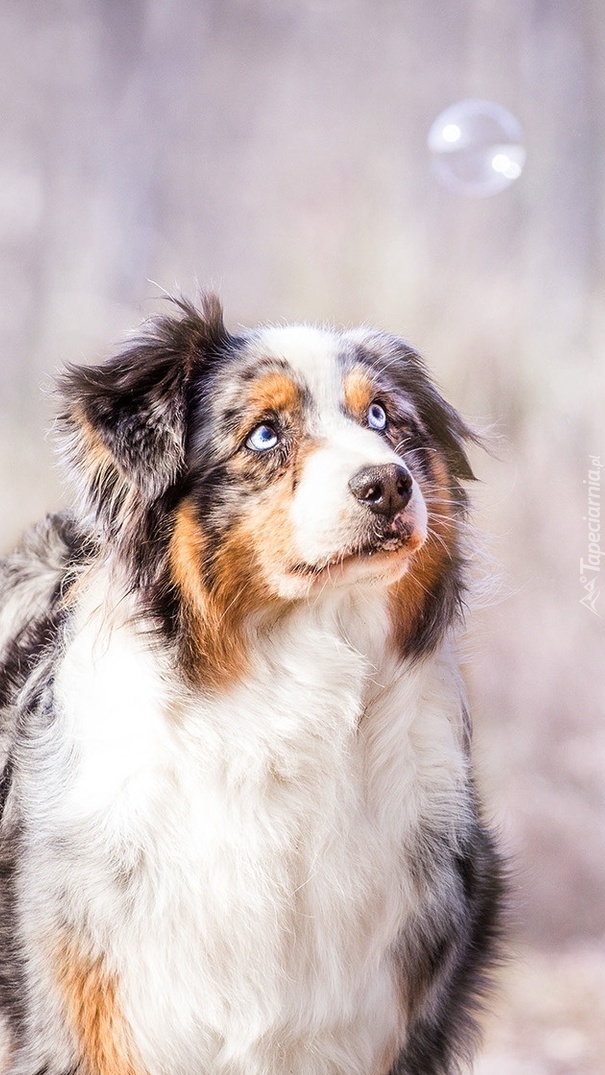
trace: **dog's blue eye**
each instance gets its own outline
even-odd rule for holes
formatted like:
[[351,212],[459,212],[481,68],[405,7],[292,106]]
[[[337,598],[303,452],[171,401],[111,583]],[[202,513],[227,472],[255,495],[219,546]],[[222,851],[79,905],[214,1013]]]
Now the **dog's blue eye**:
[[271,449],[277,445],[279,438],[277,433],[271,425],[263,423],[256,427],[249,436],[246,442],[246,446],[255,451],[263,451]]
[[381,404],[375,402],[370,405],[367,418],[369,427],[376,430],[381,431],[385,429],[387,422],[387,416],[385,411]]

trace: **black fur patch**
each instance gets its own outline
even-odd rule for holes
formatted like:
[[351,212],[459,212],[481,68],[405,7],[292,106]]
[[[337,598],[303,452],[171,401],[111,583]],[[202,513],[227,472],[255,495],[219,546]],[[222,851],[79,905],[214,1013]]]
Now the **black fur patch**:
[[1,823],[12,780],[13,768],[12,758],[9,757],[5,764],[2,772],[0,775],[0,823]]
[[[501,958],[502,916],[506,887],[503,866],[490,833],[477,819],[459,850],[449,846],[440,836],[431,842],[424,835],[418,861],[432,864],[431,869],[424,866],[420,886],[426,886],[426,916],[409,929],[400,953],[402,971],[414,986],[412,993],[416,1000],[411,1010],[408,1040],[390,1075],[449,1075],[471,1059],[478,1040],[477,1018],[491,985],[490,974]],[[440,891],[442,895],[431,914],[431,894]]]
[[26,1014],[24,957],[18,938],[18,921],[15,903],[15,872],[18,860],[20,843],[18,826],[14,824],[8,826],[4,820],[0,838],[0,953],[0,1010],[7,1020],[9,1028],[18,1042]]

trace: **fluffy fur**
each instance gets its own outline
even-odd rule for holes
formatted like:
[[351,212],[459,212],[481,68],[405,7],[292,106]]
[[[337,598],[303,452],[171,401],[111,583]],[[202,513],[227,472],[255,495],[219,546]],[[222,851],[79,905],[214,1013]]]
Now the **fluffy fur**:
[[473,433],[434,388],[419,356],[398,338],[364,329],[345,333],[299,326],[227,333],[217,298],[207,296],[200,312],[185,302],[104,365],[69,369],[62,379],[61,433],[78,495],[73,513],[47,518],[0,567],[0,811],[0,1016],[11,1075],[443,1075],[468,1058],[475,1038],[475,1014],[495,952],[502,894],[501,863],[479,814],[472,779],[469,720],[451,642],[465,586],[465,481],[473,477],[463,447]]

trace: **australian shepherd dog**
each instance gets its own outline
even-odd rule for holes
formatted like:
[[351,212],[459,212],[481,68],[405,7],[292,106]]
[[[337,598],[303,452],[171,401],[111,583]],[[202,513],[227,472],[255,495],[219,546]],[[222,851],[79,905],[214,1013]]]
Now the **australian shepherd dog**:
[[452,643],[463,602],[468,558],[465,481],[473,477],[464,446],[475,434],[435,388],[419,355],[400,339],[379,331],[288,326],[228,332],[217,297],[208,294],[198,309],[182,300],[105,364],[69,368],[62,378],[59,429],[77,493],[73,510],[46,518],[0,566],[1,837],[0,842],[0,1036],[9,1075],[435,1075],[453,1072],[468,1060],[500,930],[502,863],[481,817],[473,781],[468,710]]

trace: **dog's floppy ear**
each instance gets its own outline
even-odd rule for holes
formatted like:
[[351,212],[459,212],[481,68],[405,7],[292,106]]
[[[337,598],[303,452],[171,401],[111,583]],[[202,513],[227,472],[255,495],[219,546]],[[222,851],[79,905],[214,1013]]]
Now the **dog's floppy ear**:
[[424,361],[419,354],[400,340],[398,350],[404,361],[400,369],[404,388],[411,393],[421,418],[440,448],[448,464],[451,475],[455,482],[476,480],[467,456],[466,447],[467,443],[482,444],[481,438],[464,420],[461,416],[442,396],[434,384]]
[[187,408],[187,388],[193,376],[224,348],[229,338],[224,326],[220,304],[215,295],[205,295],[200,312],[184,300],[175,300],[181,316],[156,318],[147,323],[143,333],[122,351],[101,365],[72,367],[60,378],[59,389],[65,405],[59,421],[69,460],[83,483],[87,501],[95,516],[113,522],[127,503],[151,504],[169,490],[178,480],[184,469]]

